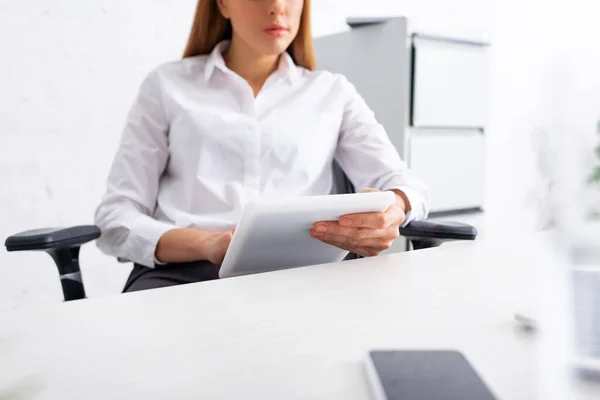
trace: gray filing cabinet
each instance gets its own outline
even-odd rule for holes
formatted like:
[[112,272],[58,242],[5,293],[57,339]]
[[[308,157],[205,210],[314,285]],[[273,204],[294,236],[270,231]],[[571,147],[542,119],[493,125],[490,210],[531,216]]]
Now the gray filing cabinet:
[[432,195],[432,214],[445,214],[482,209],[484,201],[485,155],[485,132],[489,117],[489,70],[488,47],[486,43],[410,31],[406,18],[367,19],[353,18],[348,21],[352,28],[350,31],[317,38],[314,43],[319,68],[345,74],[373,110],[402,157],[409,165],[429,185]]
[[[432,200],[431,217],[451,215],[450,220],[461,220],[454,214],[482,210],[484,205],[485,171],[485,133],[489,118],[490,88],[488,43],[410,31],[407,18],[365,19],[354,18],[348,21],[352,29],[346,32],[320,37],[315,40],[315,50],[319,69],[324,69],[344,74],[357,88],[385,128],[397,150],[413,171],[425,181],[431,190]],[[398,241],[389,252],[406,250],[406,243]]]
[[490,80],[488,47],[486,43],[443,37],[427,36],[416,33],[411,35],[411,114],[407,132],[409,140],[409,156],[411,168],[426,181],[432,191],[432,213],[451,213],[459,211],[482,209],[484,204],[485,178],[485,134],[490,112]]

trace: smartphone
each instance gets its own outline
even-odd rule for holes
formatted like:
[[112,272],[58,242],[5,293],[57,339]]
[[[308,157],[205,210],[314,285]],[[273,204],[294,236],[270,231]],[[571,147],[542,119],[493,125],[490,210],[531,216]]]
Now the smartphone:
[[367,375],[375,400],[498,400],[481,378],[467,359],[459,352],[451,350],[376,350],[368,352],[366,364]]

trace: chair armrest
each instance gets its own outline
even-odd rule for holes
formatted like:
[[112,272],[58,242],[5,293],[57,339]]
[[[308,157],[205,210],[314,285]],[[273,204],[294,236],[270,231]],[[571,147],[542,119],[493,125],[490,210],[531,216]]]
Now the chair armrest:
[[97,226],[91,225],[84,225],[65,228],[44,228],[25,231],[11,236],[6,239],[5,244],[7,251],[47,250],[78,247],[100,237],[100,230]]
[[475,227],[463,223],[453,222],[435,222],[424,220],[422,221],[412,221],[406,226],[400,228],[400,235],[410,239],[415,249],[419,249],[440,246],[444,241],[459,240],[475,240],[478,233]]
[[477,232],[476,228],[467,224],[455,222],[435,222],[424,220],[420,221],[412,221],[407,226],[400,228],[401,235],[406,237],[443,239],[454,240],[475,240],[477,236]]
[[4,243],[8,252],[18,251],[41,250],[48,253],[54,261],[58,269],[65,301],[84,299],[86,295],[79,264],[79,253],[81,245],[96,239],[101,235],[99,227],[92,225],[82,225],[65,228],[45,228],[25,231],[8,237]]

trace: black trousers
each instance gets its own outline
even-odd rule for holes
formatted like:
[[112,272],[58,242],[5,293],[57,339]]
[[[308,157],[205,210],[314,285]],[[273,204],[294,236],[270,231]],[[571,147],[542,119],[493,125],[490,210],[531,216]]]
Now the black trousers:
[[123,292],[130,292],[184,284],[213,280],[218,279],[220,265],[213,264],[208,261],[201,261],[197,262],[181,263],[162,265],[158,265],[154,268],[150,268],[134,263],[134,267],[124,287]]

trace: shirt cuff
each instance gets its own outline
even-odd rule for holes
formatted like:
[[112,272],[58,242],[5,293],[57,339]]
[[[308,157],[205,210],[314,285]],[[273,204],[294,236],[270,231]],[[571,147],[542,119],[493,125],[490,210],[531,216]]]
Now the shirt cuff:
[[163,266],[168,264],[169,263],[163,262],[162,262],[155,257],[157,256],[154,256],[154,262],[155,266],[157,265],[159,266]]
[[155,256],[156,247],[161,237],[168,231],[177,228],[172,224],[158,220],[146,215],[142,215],[135,220],[131,229],[132,249],[140,263],[145,266],[152,268],[156,265],[164,265],[165,263],[159,262]]
[[422,209],[422,204],[424,201],[421,195],[415,190],[410,187],[402,185],[397,185],[385,188],[384,190],[399,190],[403,192],[406,196],[410,204],[410,210],[405,213],[406,218],[401,226],[404,227],[412,221],[418,219],[424,218],[426,217],[419,214],[421,214],[418,210]]

